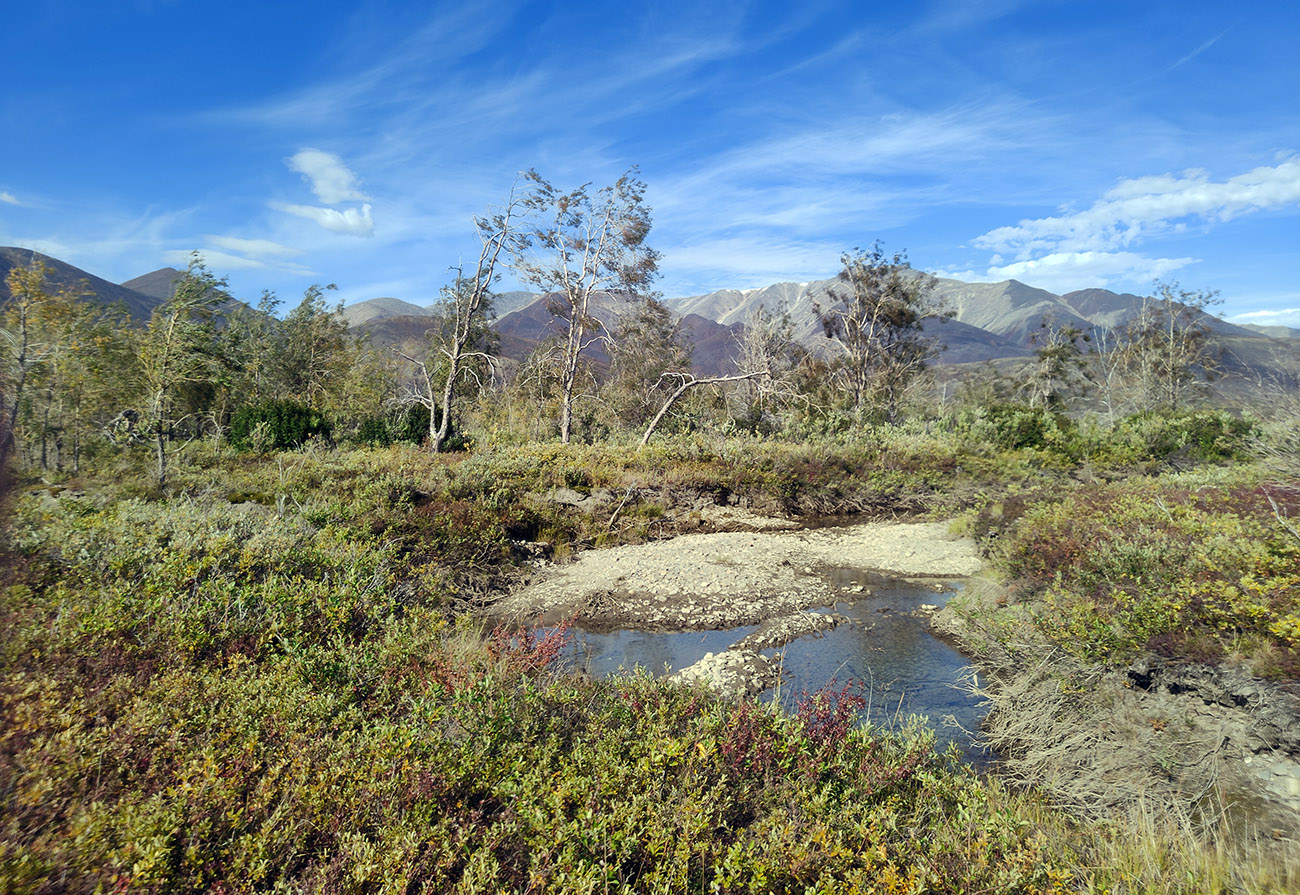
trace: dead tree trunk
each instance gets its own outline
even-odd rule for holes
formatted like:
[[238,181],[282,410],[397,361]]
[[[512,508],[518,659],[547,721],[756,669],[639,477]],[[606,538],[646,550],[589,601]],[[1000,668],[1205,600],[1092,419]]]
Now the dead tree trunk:
[[647,445],[654,430],[676,401],[689,390],[695,386],[752,380],[770,376],[770,372],[766,370],[757,371],[726,376],[699,378],[687,373],[664,373],[662,378],[677,378],[681,382],[669,396],[649,424],[640,443],[642,447]]

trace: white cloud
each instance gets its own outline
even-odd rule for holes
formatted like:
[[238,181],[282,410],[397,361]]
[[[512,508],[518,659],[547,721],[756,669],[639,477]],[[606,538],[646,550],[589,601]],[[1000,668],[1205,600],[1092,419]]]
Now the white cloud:
[[1085,211],[1021,222],[1017,225],[993,229],[974,240],[975,245],[992,251],[1014,253],[1018,260],[1027,260],[1040,253],[1071,253],[1106,252],[1130,247],[1146,237],[1168,231],[1191,217],[1219,223],[1251,212],[1300,203],[1300,156],[1291,156],[1274,167],[1260,167],[1218,183],[1210,180],[1206,171],[1190,170],[1178,176],[1168,174],[1123,180]]
[[[207,248],[198,251],[205,264],[214,271],[219,273],[226,270],[249,269],[255,269],[266,268],[265,264],[260,261]],[[192,254],[189,250],[172,250],[164,253],[164,260],[169,264],[182,268],[188,265]]]
[[1227,318],[1230,322],[1242,324],[1271,325],[1279,325],[1295,327],[1300,327],[1300,307],[1286,308],[1254,311],[1237,314]]
[[673,297],[710,291],[715,287],[707,284],[723,281],[733,288],[748,288],[766,286],[775,282],[815,280],[832,276],[839,254],[833,247],[816,243],[766,238],[754,233],[742,236],[695,242],[663,249],[663,269],[671,272],[671,280],[661,285],[666,294]]
[[360,201],[370,198],[357,188],[357,176],[343,162],[339,156],[321,150],[306,148],[293,155],[287,162],[291,169],[303,175],[309,182],[314,193],[322,202],[332,205],[354,200]]
[[6,191],[0,191],[0,203],[3,203],[18,206],[22,204],[14,195]]
[[351,235],[366,237],[372,236],[374,232],[374,224],[371,215],[371,205],[365,204],[359,209],[338,210],[320,207],[281,203],[271,203],[271,207],[277,210],[313,221],[326,230]]
[[255,258],[277,257],[292,257],[302,254],[301,250],[268,240],[260,239],[249,239],[234,237],[209,235],[207,241],[220,248]]
[[983,271],[941,271],[940,275],[956,279],[998,282],[1011,278],[1056,292],[1065,292],[1087,287],[1106,286],[1119,283],[1152,282],[1199,260],[1194,258],[1152,258],[1129,252],[1086,252],[1057,252],[1035,259],[991,266]]

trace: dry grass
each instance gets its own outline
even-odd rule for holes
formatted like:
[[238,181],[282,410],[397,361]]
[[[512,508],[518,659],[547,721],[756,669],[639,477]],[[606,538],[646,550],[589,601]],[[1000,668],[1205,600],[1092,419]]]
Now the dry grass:
[[[1029,622],[1028,608],[1002,604],[1002,591],[993,580],[975,580],[968,586],[958,609],[941,614],[938,623],[977,654],[981,671],[967,682],[971,690],[991,704],[982,735],[1002,757],[994,772],[1015,790],[1041,791],[1051,806],[1038,819],[1057,847],[1069,849],[1079,890],[1093,893],[1300,892],[1300,842],[1275,832],[1276,818],[1258,805],[1242,806],[1229,752],[1212,739],[1212,731],[1196,728],[1168,707],[1175,697],[1158,698],[1128,686],[1125,674],[1089,666],[1047,643]],[[1078,820],[1064,825],[1061,810]]]

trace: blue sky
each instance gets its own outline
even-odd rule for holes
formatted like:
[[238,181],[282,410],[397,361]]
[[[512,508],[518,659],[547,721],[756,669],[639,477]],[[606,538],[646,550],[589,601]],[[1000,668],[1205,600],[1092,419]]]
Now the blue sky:
[[458,260],[477,257],[471,217],[504,200],[518,171],[533,167],[559,187],[608,183],[638,164],[655,214],[651,243],[663,253],[659,289],[668,297],[832,276],[842,251],[880,239],[889,251],[906,249],[915,266],[970,280],[1016,279],[1060,292],[1093,286],[1148,293],[1155,277],[1222,293],[1222,314],[1251,322],[1300,321],[1300,2],[1042,2],[929,0],[901,3],[310,3],[48,0],[7,16],[0,32],[0,244],[34,247],[116,282],[183,260],[193,248],[246,299],[271,288],[290,304],[313,282],[334,282],[347,302],[385,295],[427,305]]

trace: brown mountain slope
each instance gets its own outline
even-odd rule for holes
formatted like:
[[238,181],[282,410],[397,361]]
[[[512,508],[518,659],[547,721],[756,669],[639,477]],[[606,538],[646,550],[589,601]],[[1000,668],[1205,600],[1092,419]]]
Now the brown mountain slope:
[[344,306],[343,316],[351,327],[391,318],[405,317],[414,318],[431,318],[430,312],[422,307],[393,297],[380,297]]

